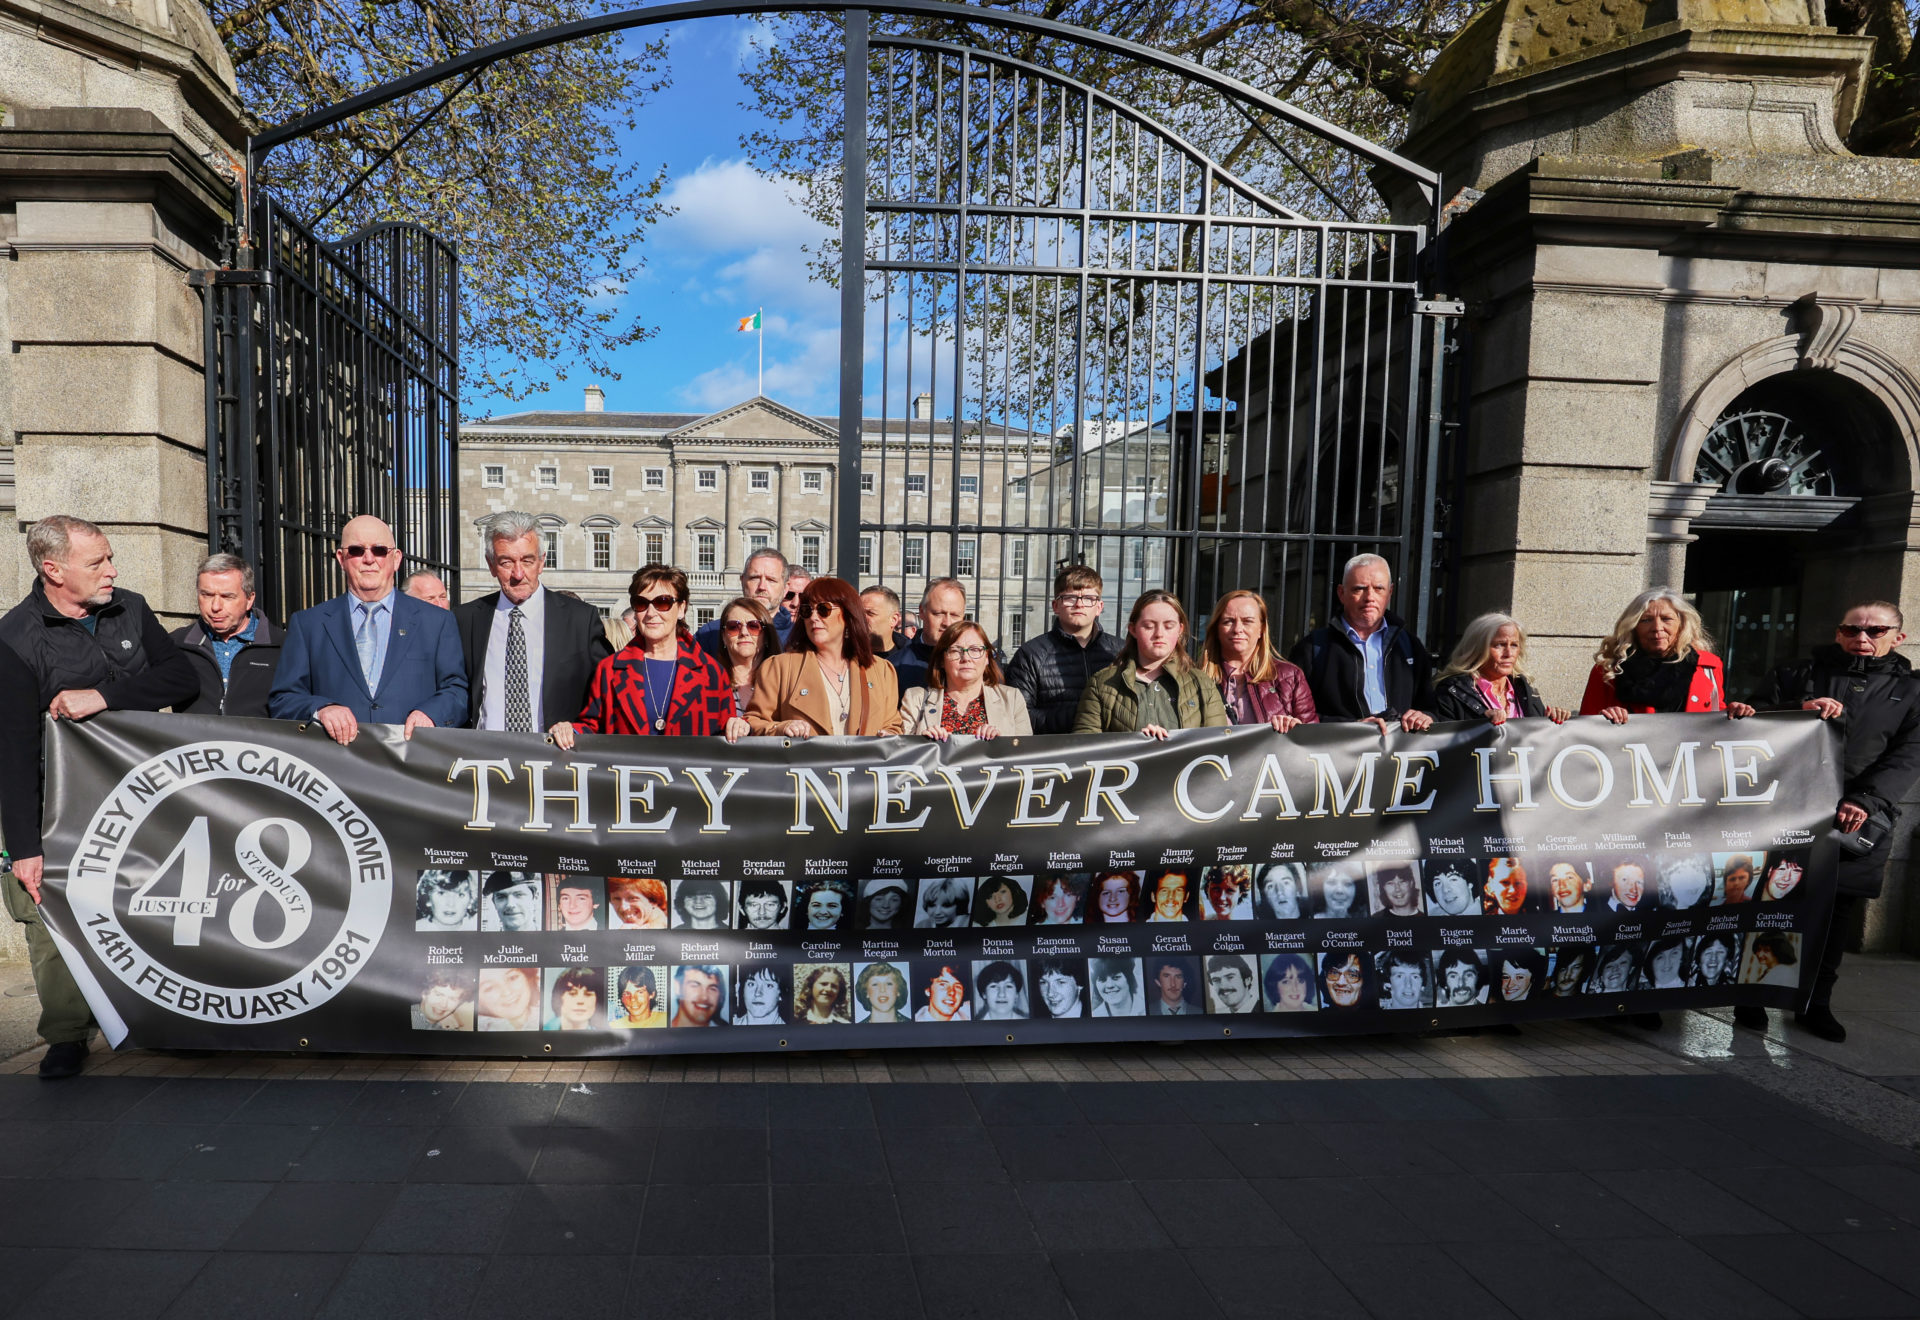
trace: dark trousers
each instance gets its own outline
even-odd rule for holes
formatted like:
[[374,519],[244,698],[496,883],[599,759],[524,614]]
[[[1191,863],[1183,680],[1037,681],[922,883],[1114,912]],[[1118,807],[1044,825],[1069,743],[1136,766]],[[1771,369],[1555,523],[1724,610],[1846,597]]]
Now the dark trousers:
[[1869,900],[1862,895],[1840,893],[1836,895],[1825,946],[1822,951],[1809,1003],[1809,1008],[1828,1007],[1837,980],[1847,938],[1854,922]]

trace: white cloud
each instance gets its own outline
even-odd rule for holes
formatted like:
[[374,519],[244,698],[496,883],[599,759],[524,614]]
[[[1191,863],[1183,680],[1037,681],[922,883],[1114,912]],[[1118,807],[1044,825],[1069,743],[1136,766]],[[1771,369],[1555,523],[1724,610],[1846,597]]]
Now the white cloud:
[[674,181],[664,200],[677,211],[657,226],[657,239],[672,245],[721,252],[768,248],[779,250],[795,261],[802,246],[820,241],[828,230],[808,216],[782,184],[764,177],[743,159],[706,160],[693,172]]
[[[766,367],[765,392],[771,398],[812,413],[831,413],[837,408],[839,337],[837,327],[790,327],[770,316],[766,320],[769,354]],[[707,409],[723,408],[752,396],[757,386],[754,347],[750,342],[736,359],[698,374],[676,391],[677,397],[688,406]]]

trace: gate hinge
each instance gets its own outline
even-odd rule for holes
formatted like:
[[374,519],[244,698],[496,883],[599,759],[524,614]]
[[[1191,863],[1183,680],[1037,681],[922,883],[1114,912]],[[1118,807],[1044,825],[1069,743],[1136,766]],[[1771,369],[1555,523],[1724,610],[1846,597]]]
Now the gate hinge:
[[271,286],[271,272],[263,269],[219,269],[194,270],[189,272],[189,286],[196,288],[237,286],[266,287]]
[[1418,315],[1444,317],[1461,317],[1467,314],[1467,304],[1462,300],[1434,299],[1436,300],[1416,300],[1415,310]]

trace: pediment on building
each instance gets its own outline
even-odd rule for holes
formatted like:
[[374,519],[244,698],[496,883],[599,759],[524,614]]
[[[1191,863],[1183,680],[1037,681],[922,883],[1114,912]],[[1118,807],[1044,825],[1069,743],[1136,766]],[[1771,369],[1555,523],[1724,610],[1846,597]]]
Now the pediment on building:
[[838,441],[837,432],[814,419],[762,396],[757,396],[741,403],[701,418],[668,434],[667,441],[708,439],[818,442],[823,439]]

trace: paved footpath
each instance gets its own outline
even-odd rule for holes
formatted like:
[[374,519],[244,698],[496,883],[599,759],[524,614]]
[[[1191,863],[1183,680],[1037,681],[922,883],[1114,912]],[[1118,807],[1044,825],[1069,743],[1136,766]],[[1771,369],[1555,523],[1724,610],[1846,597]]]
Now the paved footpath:
[[1519,1035],[797,1056],[526,1065],[228,1055],[204,1059],[97,1053],[87,1077],[48,1085],[31,1076],[38,1048],[0,1064],[0,1110],[8,1140],[0,1208],[0,1314],[34,1316],[606,1317],[1275,1317],[1837,1317],[1920,1316],[1920,964],[1858,959],[1836,1005],[1856,1039],[1834,1049],[1778,1024],[1766,1037],[1731,1030],[1721,1014],[1685,1014],[1654,1035],[1609,1022],[1530,1025]]

